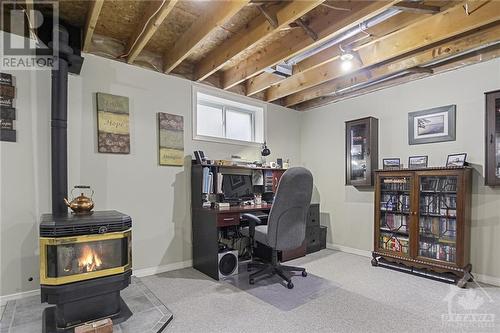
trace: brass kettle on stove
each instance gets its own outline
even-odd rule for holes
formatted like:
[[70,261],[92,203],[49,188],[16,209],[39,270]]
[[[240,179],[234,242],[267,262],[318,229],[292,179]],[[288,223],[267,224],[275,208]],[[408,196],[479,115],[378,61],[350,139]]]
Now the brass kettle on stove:
[[[82,185],[76,185],[71,191],[72,200],[70,201],[65,197],[64,200],[65,204],[72,210],[74,214],[79,214],[83,215],[86,214],[90,214],[94,206],[93,198],[94,192],[90,186]],[[78,189],[84,189],[90,192],[90,197],[84,195],[82,191],[80,196],[74,197],[73,192]]]

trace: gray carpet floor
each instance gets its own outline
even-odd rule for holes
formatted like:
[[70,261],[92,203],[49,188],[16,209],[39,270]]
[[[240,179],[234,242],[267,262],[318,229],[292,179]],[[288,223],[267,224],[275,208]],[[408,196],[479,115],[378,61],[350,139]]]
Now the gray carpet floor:
[[[166,332],[173,332],[372,332],[500,332],[500,288],[472,283],[464,290],[448,284],[379,267],[371,267],[369,258],[328,250],[324,250],[290,262],[291,265],[303,266],[314,276],[330,281],[336,288],[325,288],[323,295],[317,295],[301,305],[288,310],[281,309],[263,297],[256,297],[249,291],[228,282],[217,282],[191,268],[159,274],[141,279],[175,315]],[[290,293],[302,294],[296,289],[289,290],[283,287],[283,294],[290,299]],[[293,279],[308,279],[298,276]],[[296,288],[304,283],[296,284]]]

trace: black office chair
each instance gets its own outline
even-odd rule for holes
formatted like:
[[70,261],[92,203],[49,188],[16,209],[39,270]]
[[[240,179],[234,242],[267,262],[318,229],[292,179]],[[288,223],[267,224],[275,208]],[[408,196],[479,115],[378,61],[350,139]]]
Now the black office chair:
[[252,273],[249,278],[249,283],[254,284],[257,278],[266,275],[273,276],[277,274],[287,282],[287,287],[292,290],[293,286],[289,272],[301,272],[303,277],[307,276],[305,269],[300,267],[288,266],[282,265],[278,260],[278,251],[283,251],[295,249],[302,245],[305,239],[307,215],[311,200],[313,185],[313,178],[310,171],[302,167],[294,167],[287,170],[283,175],[278,186],[274,201],[269,214],[267,225],[260,225],[261,220],[253,214],[247,213],[241,216],[249,221],[249,227],[241,229],[243,234],[250,237],[251,254],[253,251],[254,241],[258,242],[272,248],[272,258],[270,263],[254,262],[252,254],[252,262],[248,263],[248,268],[261,268],[256,272]]

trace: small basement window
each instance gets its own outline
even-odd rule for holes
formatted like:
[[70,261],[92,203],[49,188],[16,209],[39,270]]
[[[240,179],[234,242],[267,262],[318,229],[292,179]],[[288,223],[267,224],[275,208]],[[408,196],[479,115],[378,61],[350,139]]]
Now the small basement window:
[[193,139],[228,143],[245,144],[262,143],[264,140],[264,105],[259,105],[259,103],[251,103],[235,96],[220,97],[214,93],[199,89],[194,87],[193,134]]

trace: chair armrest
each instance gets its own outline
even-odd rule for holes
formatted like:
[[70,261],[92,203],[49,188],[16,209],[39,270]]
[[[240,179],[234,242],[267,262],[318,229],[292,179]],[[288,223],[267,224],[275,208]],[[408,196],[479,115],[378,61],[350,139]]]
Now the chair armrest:
[[260,225],[261,224],[261,220],[255,215],[250,213],[245,213],[240,216],[244,218],[248,221],[249,227],[249,235],[253,240],[255,233],[255,229],[256,225]]

